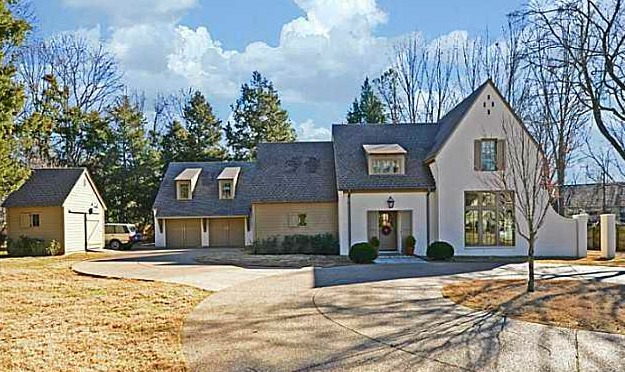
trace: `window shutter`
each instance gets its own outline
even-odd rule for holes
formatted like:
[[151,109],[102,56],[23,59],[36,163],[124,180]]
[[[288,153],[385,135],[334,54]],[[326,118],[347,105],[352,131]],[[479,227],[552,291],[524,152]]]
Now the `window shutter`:
[[292,227],[297,227],[298,225],[298,216],[296,213],[293,213],[289,214],[289,226]]
[[22,213],[20,216],[20,227],[22,228],[26,228],[30,227],[30,215],[26,213]]
[[505,150],[506,152],[505,144],[506,140],[498,140],[497,143],[497,154],[496,152],[497,160],[497,170],[504,170],[505,168]]
[[474,170],[478,171],[481,170],[481,140],[475,140],[474,143]]

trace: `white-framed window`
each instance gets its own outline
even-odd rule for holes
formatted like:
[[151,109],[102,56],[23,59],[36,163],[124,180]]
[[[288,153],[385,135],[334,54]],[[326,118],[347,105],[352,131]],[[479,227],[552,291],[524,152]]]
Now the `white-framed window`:
[[22,213],[20,216],[20,227],[23,228],[30,228],[39,227],[40,225],[40,214],[38,213]]
[[305,213],[298,212],[294,212],[289,214],[289,226],[292,227],[306,227],[308,224],[307,214]]
[[228,180],[226,181],[221,181],[220,184],[220,198],[223,199],[231,199],[233,198],[232,185],[232,181]]
[[177,182],[177,199],[182,200],[190,200],[191,198],[191,185],[190,181],[181,181]]
[[465,201],[464,224],[465,222],[465,246],[515,246],[515,222],[514,193],[511,191],[468,191],[464,193]]
[[377,156],[371,155],[369,158],[369,173],[372,175],[397,175],[404,174],[404,156]]

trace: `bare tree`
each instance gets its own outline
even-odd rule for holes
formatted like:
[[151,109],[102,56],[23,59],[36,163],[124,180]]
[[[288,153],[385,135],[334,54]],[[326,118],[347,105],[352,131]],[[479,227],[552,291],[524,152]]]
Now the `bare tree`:
[[535,289],[534,268],[535,246],[539,231],[544,222],[547,211],[550,206],[548,184],[549,186],[549,177],[548,166],[540,149],[539,145],[521,123],[516,120],[511,114],[502,118],[502,131],[506,139],[505,152],[505,166],[487,181],[496,188],[514,193],[515,217],[516,232],[528,243],[528,281],[527,290],[532,293]]
[[385,107],[387,116],[393,124],[401,123],[402,117],[402,107],[403,105],[399,90],[399,79],[395,70],[391,68],[384,72],[381,76],[373,80],[373,84]]
[[402,116],[403,120],[412,123],[418,122],[420,117],[419,112],[420,106],[423,96],[423,89],[425,78],[425,69],[427,65],[427,53],[424,47],[424,41],[420,34],[415,32],[409,36],[399,41],[394,45],[391,60],[391,68],[396,72],[402,95]]
[[542,47],[560,49],[575,70],[576,91],[590,110],[595,123],[599,131],[615,150],[621,158],[625,160],[625,132],[623,128],[625,116],[625,7],[622,0],[601,1],[589,0],[567,0],[565,1],[534,3],[521,15],[528,19],[534,27],[548,33],[550,42]]

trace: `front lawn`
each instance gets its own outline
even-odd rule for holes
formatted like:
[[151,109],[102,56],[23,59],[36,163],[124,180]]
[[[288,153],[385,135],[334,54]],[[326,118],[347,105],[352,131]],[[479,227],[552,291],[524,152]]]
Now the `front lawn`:
[[315,255],[293,254],[276,255],[264,254],[252,254],[240,249],[215,249],[213,250],[207,250],[207,255],[196,259],[200,263],[216,265],[231,265],[243,267],[264,267],[287,268],[299,268],[311,266],[322,267],[328,267],[354,264],[346,256],[332,255]]
[[544,263],[570,264],[581,265],[594,265],[616,267],[625,267],[625,252],[616,252],[616,255],[614,259],[608,260],[601,257],[601,252],[594,250],[588,250],[586,258],[570,259],[538,259],[537,262]]
[[625,334],[625,286],[601,282],[574,280],[541,280],[536,282],[536,292],[526,293],[526,280],[468,280],[446,285],[442,290],[443,296],[459,304],[473,309],[491,311],[526,321],[570,328]]
[[185,316],[209,293],[192,287],[172,284],[131,280],[95,278],[76,274],[70,268],[72,264],[87,258],[103,257],[103,254],[90,253],[59,257],[33,258],[0,258],[0,354],[0,370],[170,370],[179,371],[188,369],[181,350],[181,329]]

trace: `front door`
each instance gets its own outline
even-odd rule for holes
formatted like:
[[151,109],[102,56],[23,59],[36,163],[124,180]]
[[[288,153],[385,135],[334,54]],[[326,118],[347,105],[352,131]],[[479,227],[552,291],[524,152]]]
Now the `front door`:
[[380,246],[380,251],[393,251],[397,250],[397,212],[385,211],[380,211],[379,214],[378,223]]

